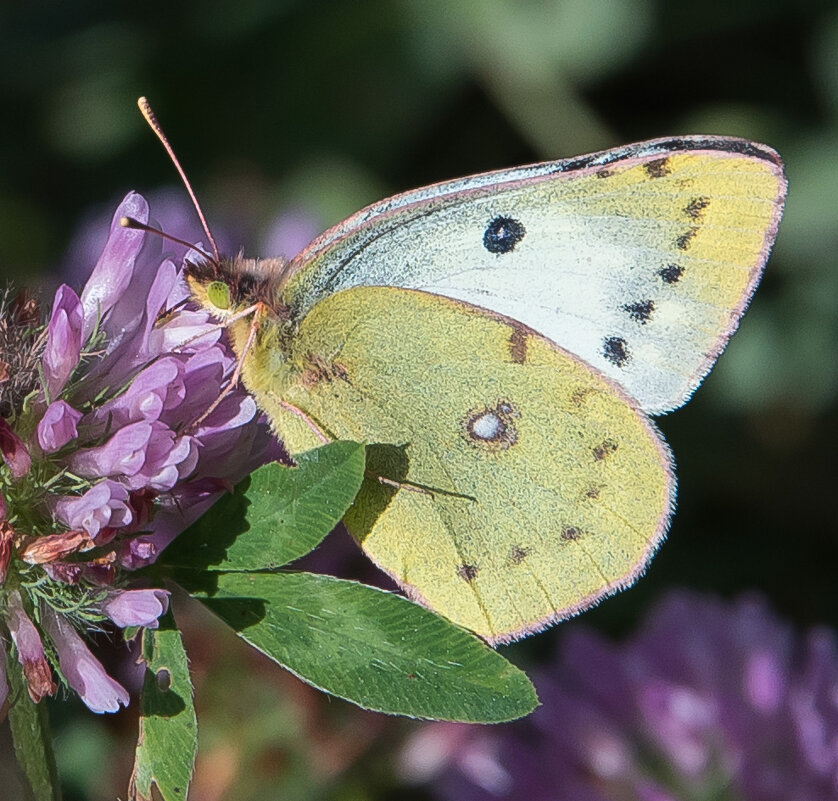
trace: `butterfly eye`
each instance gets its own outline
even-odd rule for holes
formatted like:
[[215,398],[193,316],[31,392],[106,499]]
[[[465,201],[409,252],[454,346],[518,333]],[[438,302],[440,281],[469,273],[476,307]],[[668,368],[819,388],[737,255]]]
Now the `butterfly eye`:
[[231,300],[229,288],[226,284],[220,281],[214,281],[208,285],[207,290],[208,299],[214,307],[223,310],[228,310],[231,306]]

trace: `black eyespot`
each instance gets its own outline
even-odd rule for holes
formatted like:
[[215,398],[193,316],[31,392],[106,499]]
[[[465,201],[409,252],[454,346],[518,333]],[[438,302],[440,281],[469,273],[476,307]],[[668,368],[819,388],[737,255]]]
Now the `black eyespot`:
[[624,311],[628,313],[630,319],[643,325],[650,320],[655,307],[653,300],[645,300],[627,304],[622,307]]
[[523,224],[514,218],[503,216],[497,216],[488,224],[483,237],[483,245],[490,253],[503,254],[511,252],[525,236],[526,230]]
[[659,270],[658,274],[665,283],[669,284],[673,284],[677,283],[684,273],[684,269],[682,266],[675,264],[669,264]]
[[603,356],[610,362],[618,367],[622,367],[628,362],[630,358],[626,341],[622,338],[618,337],[609,337],[603,340]]

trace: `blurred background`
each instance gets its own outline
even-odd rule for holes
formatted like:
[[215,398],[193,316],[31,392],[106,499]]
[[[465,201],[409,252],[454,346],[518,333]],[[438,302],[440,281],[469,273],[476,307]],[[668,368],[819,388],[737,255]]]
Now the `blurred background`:
[[[785,217],[760,290],[719,365],[687,407],[657,421],[677,457],[679,505],[668,540],[640,584],[581,617],[503,651],[520,667],[544,670],[574,630],[593,630],[619,642],[631,635],[670,588],[694,588],[721,600],[758,592],[769,611],[801,633],[815,626],[838,626],[836,498],[838,412],[838,3],[770,0],[706,0],[700,4],[650,0],[308,0],[221,0],[106,4],[84,1],[0,5],[0,278],[53,287],[62,279],[81,285],[106,237],[108,220],[119,199],[131,188],[151,196],[153,214],[172,232],[201,239],[171,165],[135,108],[138,95],[148,95],[227,250],[243,247],[248,255],[290,255],[310,237],[369,202],[412,187],[470,173],[577,154],[653,137],[690,133],[736,135],[769,143],[784,156],[790,187]],[[193,799],[370,799],[435,797],[434,764],[424,772],[406,766],[425,724],[366,714],[312,690],[250,650],[201,610],[182,602],[178,607],[195,678],[201,743]],[[56,703],[53,709],[67,799],[109,799],[125,793],[136,732],[136,705],[116,717],[95,718],[79,705]],[[0,781],[11,771],[5,730]]]

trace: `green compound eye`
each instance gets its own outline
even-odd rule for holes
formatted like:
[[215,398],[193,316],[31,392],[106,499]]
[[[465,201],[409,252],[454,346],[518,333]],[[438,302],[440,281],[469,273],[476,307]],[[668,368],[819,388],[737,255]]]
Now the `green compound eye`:
[[231,301],[229,287],[225,283],[218,281],[214,281],[208,285],[207,292],[209,301],[217,308],[223,310],[229,310],[231,306]]

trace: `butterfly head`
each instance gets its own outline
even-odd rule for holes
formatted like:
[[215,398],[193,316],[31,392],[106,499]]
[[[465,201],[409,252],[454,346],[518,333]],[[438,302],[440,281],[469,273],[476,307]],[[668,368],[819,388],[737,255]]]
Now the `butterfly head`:
[[244,258],[241,254],[232,258],[222,258],[217,261],[188,262],[185,268],[185,276],[194,300],[217,319],[222,322],[259,304],[279,319],[288,319],[288,311],[280,301],[280,285],[288,261],[282,258],[258,260]]

